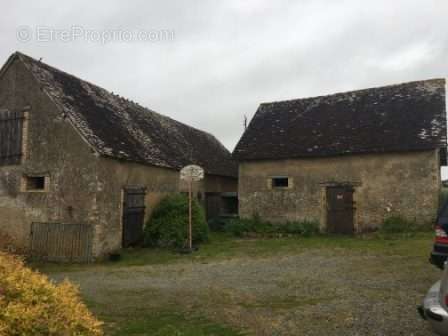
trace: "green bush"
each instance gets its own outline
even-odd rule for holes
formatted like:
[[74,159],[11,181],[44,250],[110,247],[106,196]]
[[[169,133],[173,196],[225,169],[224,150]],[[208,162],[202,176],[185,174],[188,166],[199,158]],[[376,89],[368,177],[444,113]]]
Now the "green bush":
[[253,227],[252,223],[250,219],[234,219],[229,221],[225,228],[225,231],[235,236],[240,237],[244,235],[245,233],[249,232],[253,232],[252,227]]
[[208,221],[208,226],[211,231],[217,232],[221,232],[225,231],[230,222],[235,219],[235,216],[228,216],[222,215],[224,216],[219,216],[212,218]]
[[[188,246],[188,197],[181,194],[173,194],[163,199],[154,210],[151,217],[145,226],[145,235],[144,240],[145,246],[156,247],[169,247],[180,248]],[[193,199],[192,206],[192,223],[193,243],[198,244],[208,240],[208,228],[203,209],[195,199]]]
[[426,231],[430,227],[426,228],[422,225],[418,225],[415,221],[411,221],[397,215],[392,215],[394,216],[389,216],[384,219],[384,221],[379,230],[380,235],[386,236],[386,237],[390,236],[399,235],[414,236],[417,232],[422,231]]
[[279,228],[284,231],[284,233],[292,234],[296,234],[304,236],[309,236],[314,235],[319,233],[319,223],[318,223],[314,221],[307,220],[303,220],[303,221],[294,222],[294,221],[286,223]]
[[240,237],[249,233],[254,233],[263,235],[278,234],[290,234],[306,236],[310,236],[319,233],[319,225],[317,222],[308,220],[298,221],[290,221],[283,223],[272,223],[268,221],[264,221],[258,216],[256,215],[252,218],[232,219],[225,228],[225,231]]

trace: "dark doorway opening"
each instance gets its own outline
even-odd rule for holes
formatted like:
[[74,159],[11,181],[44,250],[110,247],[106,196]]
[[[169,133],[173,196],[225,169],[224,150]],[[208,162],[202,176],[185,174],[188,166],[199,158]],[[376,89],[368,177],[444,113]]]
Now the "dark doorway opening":
[[236,192],[227,192],[219,193],[207,192],[205,195],[205,208],[207,220],[213,219],[218,217],[237,216],[238,214],[238,197]]
[[327,214],[327,230],[329,233],[344,234],[354,234],[354,207],[353,196],[354,190],[352,186],[345,185],[343,186],[329,186],[326,190]]
[[235,216],[239,215],[238,214],[238,210],[239,206],[238,199],[236,193],[224,193],[222,196],[222,215]]
[[139,245],[143,240],[143,231],[145,212],[145,203],[146,189],[142,187],[124,187],[123,210],[123,233],[122,244],[124,248]]

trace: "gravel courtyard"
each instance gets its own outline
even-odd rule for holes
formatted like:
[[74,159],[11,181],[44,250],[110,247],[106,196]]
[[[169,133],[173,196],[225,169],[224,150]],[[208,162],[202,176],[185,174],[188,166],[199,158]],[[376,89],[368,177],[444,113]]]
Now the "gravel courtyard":
[[[441,273],[426,261],[431,244],[430,235],[420,237],[395,240],[364,240],[359,238],[343,239],[336,243],[330,239],[309,238],[312,242],[301,239],[285,239],[276,241],[274,246],[262,246],[265,242],[257,240],[230,240],[226,242],[231,252],[207,253],[207,249],[196,256],[177,256],[160,263],[142,261],[140,265],[132,265],[125,263],[70,267],[45,267],[41,269],[54,279],[60,280],[66,277],[79,285],[83,296],[90,307],[105,322],[107,333],[121,335],[120,328],[130,321],[161,311],[168,312],[174,311],[185,316],[197,316],[230,328],[238,335],[431,335],[426,326],[416,313],[416,307],[427,290]],[[128,334],[137,335],[153,335],[142,331]],[[184,335],[180,332],[172,335]]]

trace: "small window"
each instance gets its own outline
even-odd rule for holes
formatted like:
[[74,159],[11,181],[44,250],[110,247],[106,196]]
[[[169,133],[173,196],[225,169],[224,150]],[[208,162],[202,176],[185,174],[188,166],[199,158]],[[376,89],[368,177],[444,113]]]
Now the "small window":
[[25,191],[46,191],[46,187],[47,185],[46,180],[48,179],[44,176],[25,176],[24,179],[24,186]]
[[273,177],[272,180],[272,187],[275,188],[288,188],[289,186],[289,178],[287,177]]

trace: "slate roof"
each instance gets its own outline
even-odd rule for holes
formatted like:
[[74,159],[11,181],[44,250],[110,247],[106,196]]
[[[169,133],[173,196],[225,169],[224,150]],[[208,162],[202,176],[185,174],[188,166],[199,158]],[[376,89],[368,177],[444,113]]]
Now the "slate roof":
[[88,82],[17,52],[10,57],[18,57],[33,74],[41,86],[63,113],[73,124],[86,141],[100,154],[107,157],[174,169],[179,169],[188,164],[197,164],[203,167],[206,173],[215,175],[237,177],[237,165],[232,159],[229,151],[212,135],[184,124],[155,112]]
[[445,79],[434,79],[395,85],[317,97],[261,104],[232,154],[238,160],[282,159],[308,157],[320,157],[366,153],[397,152],[444,148],[441,152],[445,156],[447,142],[446,127]]

